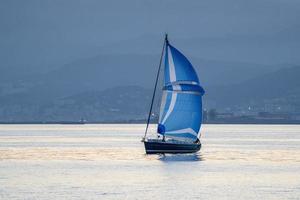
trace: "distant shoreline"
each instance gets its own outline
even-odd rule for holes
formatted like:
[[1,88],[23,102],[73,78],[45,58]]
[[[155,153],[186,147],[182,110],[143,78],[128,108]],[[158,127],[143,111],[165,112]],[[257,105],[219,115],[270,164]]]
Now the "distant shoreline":
[[[76,125],[95,124],[146,124],[146,122],[128,122],[124,121],[108,122],[88,122],[84,123],[78,122],[37,122],[34,121],[30,122],[0,122],[0,125],[18,125],[16,124],[24,125],[28,124],[28,125],[32,124],[41,125],[52,125],[50,124],[59,125]],[[221,122],[216,121],[212,122],[205,122],[202,124],[248,124],[259,125],[257,124],[264,125],[300,125],[300,121],[280,122],[241,122]]]

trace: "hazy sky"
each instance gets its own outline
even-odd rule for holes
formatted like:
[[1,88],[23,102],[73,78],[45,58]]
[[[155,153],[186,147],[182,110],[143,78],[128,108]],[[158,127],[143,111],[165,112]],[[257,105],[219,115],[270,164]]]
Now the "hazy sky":
[[[285,41],[290,37],[294,40],[282,47],[287,48],[277,54],[286,52],[287,56],[277,62],[298,62],[295,52],[299,46],[300,41],[299,36],[300,0],[189,0],[183,1],[161,0],[118,0],[25,0],[1,0],[0,5],[0,67],[22,66],[61,65],[76,59],[96,55],[95,49],[125,40],[133,40],[151,35],[159,37],[166,31],[175,38],[205,38],[266,37],[270,36]],[[271,53],[267,59],[262,59],[261,62],[271,63]],[[255,55],[244,60],[255,62]],[[207,57],[213,58],[213,49]],[[289,47],[290,43],[297,46]],[[288,57],[289,53],[295,56]],[[232,60],[234,56],[228,58]]]

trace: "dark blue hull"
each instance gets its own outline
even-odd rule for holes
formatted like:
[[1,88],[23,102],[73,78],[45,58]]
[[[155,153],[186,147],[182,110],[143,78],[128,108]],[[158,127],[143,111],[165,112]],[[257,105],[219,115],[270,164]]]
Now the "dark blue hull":
[[156,141],[144,141],[145,149],[147,154],[151,154],[168,153],[176,154],[181,153],[194,153],[200,150],[201,146],[201,143],[177,143],[171,142],[173,143],[168,142]]

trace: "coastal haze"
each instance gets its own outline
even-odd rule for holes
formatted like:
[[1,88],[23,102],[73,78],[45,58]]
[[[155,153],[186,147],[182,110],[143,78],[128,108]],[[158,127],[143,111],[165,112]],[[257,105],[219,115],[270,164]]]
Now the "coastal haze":
[[[13,200],[24,199],[127,199],[245,199],[298,199],[300,195],[300,142],[299,125],[203,125],[202,130],[202,148],[200,153],[183,155],[145,155],[143,145],[140,141],[145,126],[132,124],[98,125],[0,125],[0,199],[9,199]],[[156,127],[152,125],[149,133],[154,133]]]
[[204,98],[204,109],[217,114],[207,118],[208,122],[234,122],[254,123],[262,122],[300,123],[300,93],[299,88],[300,64],[300,32],[299,25],[300,1],[268,0],[240,1],[236,0],[222,1],[192,1],[185,2],[159,1],[36,1],[0,1],[0,25],[1,29],[0,40],[0,122],[7,123],[28,122],[77,122],[81,119],[91,122],[112,122],[145,121],[149,107],[151,95],[165,32],[169,33],[170,42],[180,49],[191,60],[199,75],[201,83],[206,91]]
[[[184,1],[162,0],[128,0],[124,1],[108,0],[1,0],[0,5],[0,200],[39,199],[73,199],[231,199],[235,200],[246,199],[299,199],[300,195],[300,27],[300,0],[214,0],[206,1],[192,0]],[[163,72],[159,77],[156,98],[152,101],[154,84],[166,32],[170,43],[180,50],[192,63],[199,76],[200,85],[204,87],[202,125],[198,136],[202,145],[200,152],[189,154],[146,155],[142,140],[145,133],[147,117],[151,118],[147,137],[157,137],[157,122],[162,90]],[[151,101],[153,106],[152,113],[148,113]]]
[[[138,0],[117,1],[113,0],[25,0],[1,0],[0,5],[0,200],[39,199],[188,199],[299,199],[300,195],[300,34],[300,0],[212,0],[208,1]],[[160,73],[152,113],[149,112],[157,70],[166,32],[170,43],[180,50],[192,63],[204,88],[202,124],[198,135],[202,145],[201,150],[195,154],[167,155],[146,155],[142,140],[145,133],[147,116],[151,115],[148,137],[157,137],[157,122],[162,90],[163,69]]]

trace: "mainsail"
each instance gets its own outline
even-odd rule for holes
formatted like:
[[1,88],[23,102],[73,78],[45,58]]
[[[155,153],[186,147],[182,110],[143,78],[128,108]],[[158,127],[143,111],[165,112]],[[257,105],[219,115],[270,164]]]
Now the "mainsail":
[[170,138],[181,140],[187,140],[196,141],[198,137],[198,133],[200,129],[202,120],[202,95],[204,94],[204,90],[200,85],[199,79],[196,72],[191,64],[185,56],[170,44],[166,38],[165,55],[164,82],[158,128],[158,133]]

